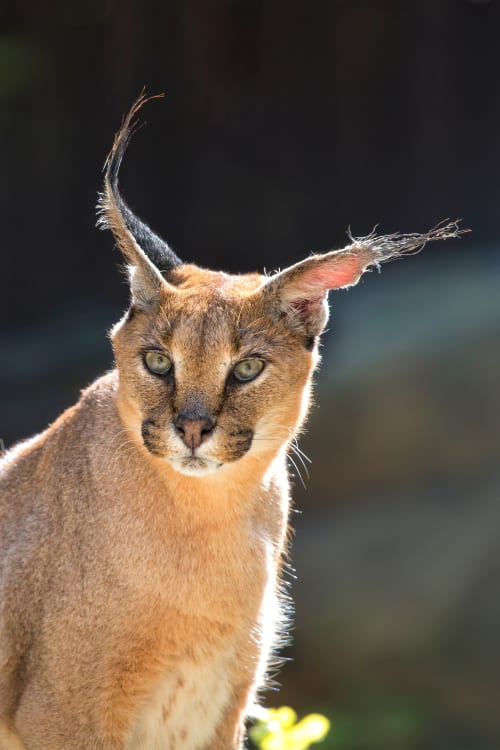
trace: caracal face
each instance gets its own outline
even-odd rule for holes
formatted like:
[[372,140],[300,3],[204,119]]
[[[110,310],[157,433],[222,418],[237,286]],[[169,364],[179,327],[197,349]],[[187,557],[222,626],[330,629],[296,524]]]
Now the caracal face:
[[238,276],[207,271],[186,265],[171,275],[169,288],[164,290],[155,310],[134,310],[115,327],[112,338],[120,380],[122,415],[134,437],[151,454],[183,474],[197,476],[213,473],[245,457],[258,463],[283,445],[305,413],[309,397],[308,380],[317,360],[314,339],[299,330],[294,330],[276,311],[265,287],[265,278],[257,274]]

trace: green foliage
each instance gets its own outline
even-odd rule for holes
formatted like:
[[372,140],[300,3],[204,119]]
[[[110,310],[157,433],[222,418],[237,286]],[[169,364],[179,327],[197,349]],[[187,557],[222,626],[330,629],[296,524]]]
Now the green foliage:
[[298,722],[296,712],[290,708],[285,706],[277,709],[265,709],[261,707],[256,707],[254,716],[256,720],[255,725],[250,729],[249,736],[259,750],[307,750],[311,744],[323,740],[330,728],[330,723],[325,716],[318,714],[309,714]]

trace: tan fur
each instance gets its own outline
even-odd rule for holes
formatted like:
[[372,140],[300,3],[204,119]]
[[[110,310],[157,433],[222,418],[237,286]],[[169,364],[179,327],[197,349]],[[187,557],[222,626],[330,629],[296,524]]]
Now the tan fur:
[[[314,339],[324,326],[326,289],[354,283],[367,266],[383,260],[384,238],[371,238],[342,252],[317,256],[271,278],[258,275],[232,276],[181,264],[161,274],[137,243],[122,219],[112,184],[107,177],[103,210],[131,267],[133,308],[112,331],[116,369],[95,381],[47,431],[7,452],[0,465],[0,750],[235,750],[242,746],[244,712],[262,683],[280,613],[279,580],[285,547],[289,500],[286,451],[303,423],[308,407],[312,371],[318,359]],[[173,425],[178,413],[213,415],[217,425],[198,448],[188,449]],[[147,371],[143,352],[160,349],[174,361],[173,377],[162,378]],[[255,356],[266,362],[262,373],[249,383],[236,383],[232,374],[236,362]],[[417,245],[413,237],[398,246],[398,253]]]

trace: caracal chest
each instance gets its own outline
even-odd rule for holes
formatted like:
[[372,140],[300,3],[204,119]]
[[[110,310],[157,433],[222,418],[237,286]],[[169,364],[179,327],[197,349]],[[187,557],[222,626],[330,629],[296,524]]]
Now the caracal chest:
[[159,680],[138,711],[132,723],[129,735],[125,744],[125,750],[201,750],[215,733],[223,714],[231,699],[232,688],[228,675],[230,653],[215,654],[199,663],[186,660]]
[[[214,733],[231,701],[239,669],[248,669],[241,662],[242,651],[248,652],[250,642],[255,641],[255,660],[259,649],[258,643],[264,619],[264,594],[273,584],[273,543],[262,530],[249,523],[234,531],[231,543],[219,539],[223,531],[213,527],[197,538],[187,538],[183,544],[166,539],[163,554],[157,555],[154,570],[150,568],[145,555],[139,564],[140,576],[133,576],[137,594],[144,593],[143,606],[147,608],[149,602],[160,600],[163,619],[156,655],[151,652],[150,657],[163,659],[165,664],[160,673],[148,681],[148,688],[135,710],[125,750],[200,750]],[[137,638],[147,637],[140,615],[137,624]]]

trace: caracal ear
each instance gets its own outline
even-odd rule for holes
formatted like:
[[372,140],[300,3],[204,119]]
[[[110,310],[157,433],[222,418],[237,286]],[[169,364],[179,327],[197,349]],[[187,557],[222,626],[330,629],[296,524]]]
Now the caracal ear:
[[356,284],[364,272],[372,266],[378,267],[381,263],[419,250],[429,241],[450,239],[458,236],[469,230],[460,230],[457,221],[446,224],[442,223],[425,234],[395,234],[384,236],[378,236],[373,232],[366,237],[354,238],[349,235],[352,243],[343,249],[313,256],[276,274],[265,281],[260,291],[266,295],[280,317],[287,317],[291,326],[302,331],[308,336],[315,336],[321,333],[328,319],[327,295],[329,290],[349,287]]
[[174,288],[167,282],[169,272],[179,265],[181,261],[166,243],[132,212],[121,196],[118,187],[118,175],[122,159],[130,139],[137,126],[133,121],[135,115],[145,102],[163,96],[159,95],[147,98],[142,92],[123,121],[121,128],[116,134],[112,148],[105,165],[104,191],[99,197],[98,208],[98,227],[110,229],[127,263],[133,306],[145,310],[149,309],[160,301],[162,289]]

